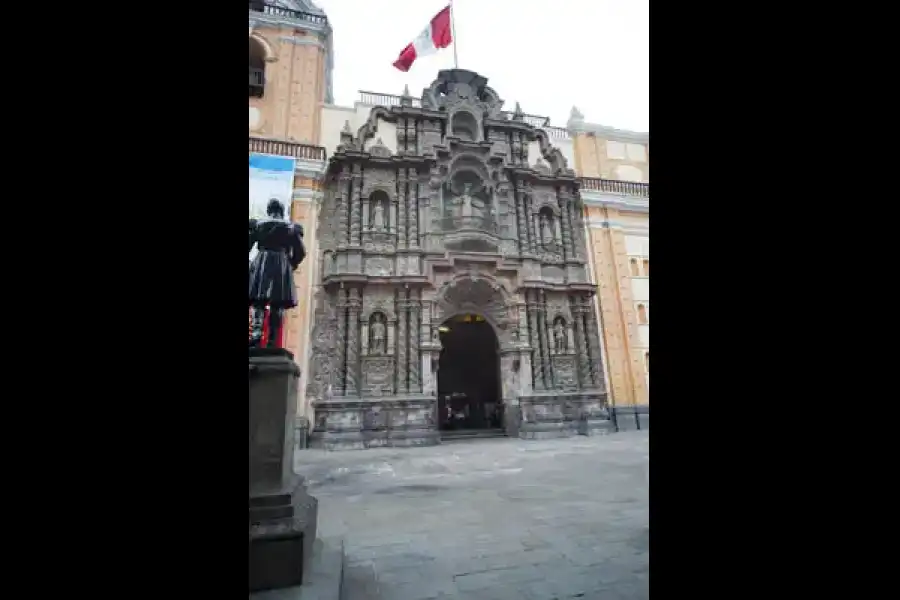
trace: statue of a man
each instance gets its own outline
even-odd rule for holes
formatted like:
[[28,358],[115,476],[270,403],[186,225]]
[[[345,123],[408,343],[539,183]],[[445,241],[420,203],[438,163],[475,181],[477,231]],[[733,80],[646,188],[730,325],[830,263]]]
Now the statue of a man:
[[263,336],[266,308],[269,310],[269,330],[268,347],[278,347],[277,334],[283,321],[284,310],[295,307],[297,302],[293,279],[293,272],[305,258],[305,248],[303,242],[303,229],[301,225],[284,221],[285,209],[281,202],[273,198],[268,204],[266,211],[269,218],[260,220],[249,219],[249,252],[256,244],[258,252],[249,266],[249,304],[252,311],[251,322],[250,347],[259,347]]
[[385,333],[386,329],[381,316],[377,314],[370,327],[370,343],[369,350],[370,354],[383,354],[385,351],[385,344],[386,338]]

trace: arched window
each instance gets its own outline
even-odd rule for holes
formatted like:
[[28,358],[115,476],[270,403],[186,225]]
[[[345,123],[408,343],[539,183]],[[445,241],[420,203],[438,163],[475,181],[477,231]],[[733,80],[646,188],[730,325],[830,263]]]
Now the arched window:
[[638,320],[639,324],[648,324],[647,311],[645,304],[638,304],[637,308],[638,316]]
[[635,276],[640,276],[640,272],[638,263],[637,259],[632,258],[630,261],[630,267],[631,275],[637,277]]
[[390,199],[387,193],[382,190],[376,190],[369,196],[369,208],[368,223],[369,229],[379,231],[386,231],[390,230]]
[[451,126],[452,134],[464,140],[471,141],[478,141],[478,124],[475,118],[471,113],[464,111],[458,111],[452,116]]
[[644,259],[643,262],[643,275],[647,277],[649,277],[649,259]]
[[265,82],[265,51],[261,43],[252,37],[249,37],[249,96],[260,98],[264,96]]

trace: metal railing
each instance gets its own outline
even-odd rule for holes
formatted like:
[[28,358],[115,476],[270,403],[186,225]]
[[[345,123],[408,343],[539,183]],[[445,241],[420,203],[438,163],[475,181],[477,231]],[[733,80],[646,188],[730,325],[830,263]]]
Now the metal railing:
[[314,14],[282,7],[274,3],[261,0],[249,0],[249,10],[273,16],[284,17],[306,21],[318,25],[327,25],[327,17],[323,15]]
[[288,141],[275,140],[253,137],[249,137],[249,151],[251,152],[294,157],[300,159],[312,161],[325,161],[326,152],[324,147]]
[[619,194],[649,199],[649,183],[616,180],[599,178],[580,178],[579,182],[582,190],[596,191],[601,192]]

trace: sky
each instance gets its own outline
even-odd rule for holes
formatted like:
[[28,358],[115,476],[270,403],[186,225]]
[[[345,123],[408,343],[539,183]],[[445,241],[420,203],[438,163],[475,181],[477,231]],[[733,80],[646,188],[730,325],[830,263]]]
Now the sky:
[[[504,109],[512,110],[518,100],[524,113],[550,117],[552,125],[565,126],[573,105],[578,107],[587,122],[640,132],[649,132],[649,0],[454,0],[456,40],[459,67],[480,73],[505,102]],[[335,104],[352,107],[360,90],[399,95],[406,84],[416,98],[434,80],[439,70],[454,67],[453,46],[417,60],[407,74],[392,67],[401,50],[421,32],[449,0],[314,0],[326,12],[333,29],[335,58],[333,80]]]

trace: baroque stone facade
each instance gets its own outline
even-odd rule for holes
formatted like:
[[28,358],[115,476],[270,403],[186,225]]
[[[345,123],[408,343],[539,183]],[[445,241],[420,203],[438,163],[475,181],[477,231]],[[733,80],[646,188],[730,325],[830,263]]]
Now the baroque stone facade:
[[[609,426],[597,320],[590,300],[595,291],[588,275],[583,206],[577,180],[560,151],[552,146],[545,131],[527,124],[518,110],[510,116],[501,111],[502,101],[483,77],[469,70],[444,70],[423,93],[419,107],[405,94],[399,106],[372,108],[367,122],[354,134],[347,125],[329,162],[318,226],[320,287],[315,302],[307,394],[315,411],[311,445],[330,448],[438,444],[436,372],[440,346],[437,328],[450,317],[465,313],[480,314],[491,324],[499,342],[504,427],[509,434],[528,438],[605,431]],[[396,153],[380,138],[396,132]],[[536,143],[540,156],[530,165],[528,148]]]

